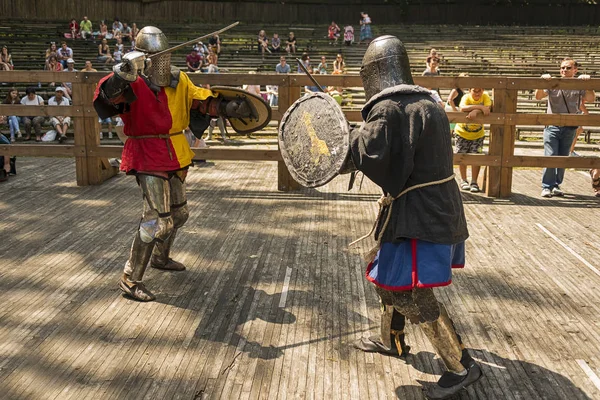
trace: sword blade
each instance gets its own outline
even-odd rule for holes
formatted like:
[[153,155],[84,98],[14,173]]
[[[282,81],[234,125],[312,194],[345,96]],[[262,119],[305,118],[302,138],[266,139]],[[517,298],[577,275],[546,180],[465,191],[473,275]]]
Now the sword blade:
[[309,72],[306,68],[302,62],[299,58],[296,58],[296,59],[299,64],[299,65],[301,68],[310,79],[316,86],[320,91],[324,93],[325,91],[323,88]]

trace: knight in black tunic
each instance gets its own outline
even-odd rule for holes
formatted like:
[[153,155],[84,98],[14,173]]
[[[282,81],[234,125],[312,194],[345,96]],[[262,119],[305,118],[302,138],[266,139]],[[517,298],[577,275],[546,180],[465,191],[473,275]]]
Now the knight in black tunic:
[[374,284],[382,304],[381,337],[362,338],[354,345],[361,350],[393,354],[406,354],[408,348],[404,342],[404,330],[405,317],[421,327],[447,368],[437,384],[426,395],[435,399],[447,398],[480,378],[481,370],[463,347],[445,307],[435,297],[434,288],[451,284],[451,269],[464,267],[464,241],[469,237],[461,197],[453,173],[453,157],[448,120],[444,111],[431,98],[428,90],[414,85],[405,48],[401,41],[392,36],[382,36],[371,42],[364,56],[361,74],[368,102],[362,112],[364,124],[350,133],[350,155],[354,166],[382,188],[384,195],[380,201],[381,208],[375,233],[379,246],[367,269],[367,279]]

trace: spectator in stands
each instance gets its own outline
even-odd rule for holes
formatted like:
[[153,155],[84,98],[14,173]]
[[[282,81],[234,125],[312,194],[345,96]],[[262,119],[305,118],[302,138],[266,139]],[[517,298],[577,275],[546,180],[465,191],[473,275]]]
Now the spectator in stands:
[[92,62],[90,60],[86,60],[85,63],[85,67],[80,71],[85,72],[97,72],[97,70],[93,68]]
[[139,30],[135,22],[133,24],[132,22],[131,37],[131,48],[132,50],[135,49],[135,40],[139,31]]
[[[243,85],[243,89],[260,97],[261,97],[260,85]],[[256,71],[249,71],[249,74],[253,74],[252,75],[256,74]]]
[[207,72],[210,73],[217,73],[219,72],[218,63],[218,57],[212,47],[209,47],[208,51],[208,55],[206,60],[207,68]]
[[353,44],[354,40],[354,29],[351,25],[347,25],[344,29],[344,39],[346,46],[350,46]]
[[[121,62],[121,59],[123,55],[123,50],[122,52],[123,47],[122,43],[119,47],[119,45],[115,46],[115,50],[112,55],[115,63],[117,63]],[[117,40],[121,40],[120,36]]]
[[[62,65],[57,61],[57,57],[53,55],[51,55],[48,60],[47,69],[49,71],[55,72],[59,72],[63,70]],[[55,82],[51,82],[49,86],[55,86]]]
[[113,38],[113,34],[108,29],[108,27],[103,20],[100,23],[100,30],[99,37],[103,39],[111,39]]
[[[62,84],[66,92],[63,94],[69,99],[73,98],[72,97],[72,83],[70,82],[63,82]],[[70,57],[67,61],[67,69],[64,70],[64,72],[77,72],[77,71],[74,67],[75,63],[73,59],[71,58]]]
[[125,22],[124,21],[123,26],[121,33],[121,37],[123,42],[127,42],[128,44],[131,40],[132,36],[132,28],[128,26],[129,25]]
[[367,13],[363,12],[361,12],[360,26],[361,26],[360,32],[360,36],[359,45],[364,41],[368,44],[371,40],[372,39],[371,24],[371,20]]
[[[310,58],[308,54],[309,53],[304,52],[301,57],[301,61],[304,66],[307,70],[311,69]],[[304,72],[300,66],[299,64],[297,67],[297,73],[304,73]]]
[[286,42],[286,51],[288,55],[291,53],[295,54],[296,52],[297,39],[296,38],[294,32],[290,32],[288,38]]
[[[579,114],[582,101],[594,102],[596,93],[592,90],[541,89],[537,89],[535,93],[536,100],[540,100],[548,96],[547,114],[553,114],[557,113],[564,114]],[[570,149],[575,137],[577,126],[558,126],[550,125],[545,127],[543,135],[544,149],[545,156],[568,156]],[[544,168],[542,178],[542,191],[541,196],[547,198],[554,196],[563,196],[564,194],[560,187],[564,178],[565,168]],[[571,58],[564,58],[561,63],[560,70],[560,74],[562,79],[570,79],[574,78],[577,72],[577,63]],[[541,77],[546,80],[552,80],[551,74],[545,74]],[[580,75],[579,79],[590,80],[590,75]]]
[[269,47],[269,43],[268,39],[264,30],[260,30],[257,39],[258,47],[258,51],[261,52],[263,60],[264,60],[265,51],[267,51],[270,53]]
[[[305,91],[307,94],[311,92],[321,92],[321,90],[318,86],[314,85],[308,85],[306,86],[305,87]],[[313,67],[309,66],[307,69],[308,72],[311,76],[314,72],[314,71]]]
[[[429,55],[426,60],[427,66],[425,70],[423,71],[422,76],[440,76],[441,72],[439,68],[439,60],[437,57],[433,56]],[[435,88],[432,90],[434,90],[439,93],[439,88]]]
[[118,18],[115,17],[114,21],[112,25],[112,31],[113,37],[116,37],[121,35],[123,29],[123,25]]
[[84,16],[82,21],[80,23],[80,34],[82,39],[87,39],[87,36],[92,36],[92,23],[88,18],[87,16]]
[[193,48],[197,51],[199,55],[203,57],[203,58],[207,56],[208,52],[208,48],[203,42],[199,41]]
[[203,58],[202,56],[198,54],[198,50],[195,48],[193,48],[190,53],[186,57],[186,64],[188,68],[188,72],[200,72],[203,65]]
[[[16,138],[21,138],[22,136],[19,125],[19,118],[16,116],[9,116],[6,118],[9,126],[10,134],[10,141],[15,143]],[[20,101],[18,91],[16,88],[11,88],[8,93],[6,98],[3,104],[16,105],[20,104]]]
[[[474,123],[457,123],[455,127],[456,141],[456,153],[460,153],[475,154],[482,153],[485,132],[482,124]],[[471,88],[468,93],[462,97],[459,107],[460,111],[467,113],[466,119],[474,119],[481,115],[489,116],[492,105],[492,100],[487,92],[480,88]],[[480,191],[477,181],[480,169],[480,165],[471,165],[471,184],[467,179],[467,165],[460,165],[459,168],[462,181],[460,185],[462,190],[468,190],[475,193]]]
[[280,52],[281,48],[281,41],[277,33],[274,33],[271,42],[271,51],[274,52]]
[[285,56],[281,56],[280,59],[280,63],[278,64],[277,65],[275,69],[277,73],[280,73],[287,74],[291,72],[291,68],[289,64],[287,64]]
[[9,52],[7,45],[3,45],[0,54],[0,69],[8,71],[14,69],[13,61],[12,60],[12,56]]
[[[99,118],[99,124],[101,125],[105,124],[108,125],[108,130],[109,128],[108,135],[108,139],[112,139],[113,137],[113,132],[112,134],[113,126],[113,122],[111,117],[109,117],[105,119]],[[99,133],[99,136],[100,140],[103,140],[103,134],[102,129]]]
[[[220,55],[221,51],[221,42],[219,36],[220,35],[213,35],[212,37],[208,39],[208,47],[214,49],[212,50],[216,53],[214,54]],[[206,52],[208,52],[208,49],[206,49]]]
[[[463,96],[464,96],[464,91],[460,88],[455,88],[450,91],[447,100],[444,109],[445,107],[446,113],[451,111],[456,112],[460,111],[459,107]],[[456,125],[455,123],[450,123],[450,128],[452,134]],[[460,73],[458,77],[467,77],[469,73]]]
[[[25,129],[26,136],[24,140],[31,140],[31,128],[33,124],[36,138],[36,142],[41,142],[41,126],[45,119],[43,116],[36,116],[34,117],[22,117],[22,121]],[[44,105],[44,100],[40,96],[36,94],[36,91],[34,87],[28,87],[26,90],[26,96],[23,97],[20,102],[22,105],[39,106]]]
[[[67,139],[66,134],[71,122],[71,118],[67,116],[55,116],[51,117],[50,121],[59,136],[58,137],[58,141],[61,143]],[[63,87],[58,86],[55,90],[55,96],[51,97],[48,101],[48,106],[70,106],[70,101],[64,96],[66,91]]]
[[271,107],[274,107],[278,105],[278,86],[274,85],[267,85],[266,88],[267,98]]
[[75,18],[72,18],[69,24],[69,28],[70,36],[72,39],[77,39],[75,38],[79,37],[79,33],[80,27]]
[[51,42],[49,47],[46,51],[46,56],[45,54],[46,61],[46,63],[51,55],[58,56],[58,52],[57,47],[55,42]]
[[321,57],[321,62],[319,63],[317,67],[317,72],[318,70],[319,74],[327,74],[327,66],[326,57],[324,56]]
[[102,38],[102,42],[98,47],[98,54],[97,58],[99,62],[103,62],[106,65],[114,62],[114,60],[111,54],[106,38],[104,38],[103,40]]
[[328,39],[330,40],[330,44],[333,45],[334,43],[337,44],[338,39],[340,35],[341,30],[337,24],[336,24],[333,20],[328,28]]
[[69,47],[68,47],[66,42],[64,41],[62,42],[61,43],[61,47],[58,51],[58,59],[61,64],[63,68],[63,69],[67,67],[67,61],[69,58],[73,58],[73,50]]
[[336,59],[333,63],[333,74],[345,74],[346,72],[346,67],[342,54],[337,54]]

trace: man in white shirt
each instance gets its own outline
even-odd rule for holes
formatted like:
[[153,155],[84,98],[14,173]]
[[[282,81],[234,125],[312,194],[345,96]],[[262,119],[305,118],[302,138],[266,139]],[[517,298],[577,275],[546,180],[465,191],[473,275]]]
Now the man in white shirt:
[[[67,116],[55,116],[51,118],[51,123],[52,125],[59,135],[58,140],[61,143],[67,139],[66,134],[67,130],[71,123],[71,118]],[[66,89],[60,86],[55,88],[55,96],[48,100],[48,106],[69,106],[70,104],[69,100],[65,96]]]

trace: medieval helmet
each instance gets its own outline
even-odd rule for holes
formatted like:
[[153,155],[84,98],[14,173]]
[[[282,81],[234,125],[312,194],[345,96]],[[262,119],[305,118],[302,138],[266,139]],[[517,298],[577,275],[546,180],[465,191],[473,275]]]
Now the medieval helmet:
[[[152,26],[146,26],[140,30],[135,40],[135,49],[149,55],[160,52],[169,48],[168,40],[161,30]],[[152,59],[151,66],[145,71],[151,83],[161,87],[169,86],[171,79],[171,54],[167,53]]]
[[372,97],[386,88],[395,86],[401,84],[414,84],[410,69],[409,59],[403,43],[396,36],[387,35],[376,38],[372,41],[368,47],[364,55],[360,73],[364,88],[367,102]]

